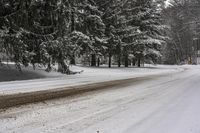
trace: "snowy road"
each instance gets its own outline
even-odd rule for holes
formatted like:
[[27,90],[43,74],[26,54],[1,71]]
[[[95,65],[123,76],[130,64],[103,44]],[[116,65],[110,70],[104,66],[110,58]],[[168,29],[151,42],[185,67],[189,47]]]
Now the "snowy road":
[[111,88],[108,90],[101,90],[87,93],[76,96],[49,101],[43,103],[33,104],[7,110],[0,113],[0,132],[3,133],[12,132],[23,133],[33,133],[46,132],[57,133],[61,132],[66,133],[138,133],[200,133],[200,108],[199,104],[200,100],[200,67],[193,67],[195,68],[190,68],[181,73],[169,74],[167,76],[148,80],[123,86]]
[[[72,70],[78,71],[82,70],[85,71],[81,74],[71,75],[60,75],[59,77],[57,72],[56,75],[58,76],[54,76],[55,73],[51,73],[47,74],[46,72],[43,76],[48,75],[46,78],[27,80],[3,82],[0,82],[0,95],[13,94],[19,93],[32,92],[44,90],[51,90],[51,89],[67,87],[80,85],[84,85],[94,83],[109,81],[124,79],[140,77],[142,77],[150,75],[156,75],[174,73],[183,71],[183,68],[182,68],[175,66],[159,66],[161,65],[153,67],[147,68],[111,68],[94,68],[80,67],[76,66],[72,67]],[[3,74],[3,77],[0,72],[0,80],[5,76],[7,76]],[[42,71],[35,71],[35,74],[42,73]],[[27,70],[29,74],[31,71],[34,77],[33,69],[32,71],[28,70]],[[6,77],[12,79],[13,74],[12,76]],[[20,77],[23,78],[25,77]]]

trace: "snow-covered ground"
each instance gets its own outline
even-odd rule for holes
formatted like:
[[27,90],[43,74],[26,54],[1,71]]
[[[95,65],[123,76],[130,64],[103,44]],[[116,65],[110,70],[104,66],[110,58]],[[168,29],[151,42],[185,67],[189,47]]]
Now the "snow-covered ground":
[[[92,83],[107,81],[130,78],[139,77],[150,75],[155,75],[171,73],[180,72],[184,70],[184,68],[183,67],[158,65],[159,66],[146,65],[146,67],[144,68],[109,68],[105,67],[97,68],[88,67],[72,66],[71,69],[73,71],[84,71],[80,74],[72,75],[65,75],[55,72],[48,73],[43,70],[42,68],[37,68],[36,70],[32,70],[34,69],[29,67],[27,68],[23,68],[23,73],[21,73],[12,67],[12,65],[8,70],[7,66],[1,67],[0,72],[0,81],[6,81],[8,82],[0,82],[0,95],[28,92],[37,91],[41,90],[54,89],[68,86],[81,85]],[[17,80],[15,81],[8,81],[9,80]]]
[[[200,133],[200,114],[199,116],[200,108],[199,104],[200,98],[200,66],[182,66],[183,71],[179,72],[175,71],[159,78],[151,79],[147,81],[135,82],[127,86],[114,87],[107,90],[101,90],[97,91],[60,99],[47,101],[42,103],[28,105],[9,109],[0,113],[0,133],[10,133],[14,132],[19,133],[38,133],[42,132],[49,133],[125,133]],[[164,71],[162,66],[160,70],[154,69],[126,69],[122,70],[116,69],[112,71],[122,73],[119,75],[128,74],[131,76],[131,70],[136,75],[140,73],[139,71],[151,71],[150,74],[158,72],[161,74],[158,70]],[[105,74],[101,74],[105,79],[109,79]],[[85,76],[91,71],[89,70],[95,71],[95,69],[89,69]],[[98,79],[93,74],[92,78]]]
[[50,78],[61,77],[62,75],[63,74],[58,73],[54,71],[53,71],[50,73],[47,72],[43,69],[45,68],[40,67],[36,67],[36,70],[32,69],[34,68],[30,66],[31,67],[23,67],[22,65],[22,72],[21,72],[17,69],[16,68],[14,64],[15,63],[10,62],[6,63],[5,61],[3,65],[0,64],[0,82],[13,81],[26,80],[35,79]]

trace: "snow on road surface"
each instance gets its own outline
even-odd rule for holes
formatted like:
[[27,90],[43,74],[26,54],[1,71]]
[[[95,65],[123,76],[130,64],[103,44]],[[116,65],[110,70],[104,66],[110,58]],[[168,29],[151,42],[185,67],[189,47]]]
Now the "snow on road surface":
[[200,133],[200,114],[199,116],[200,108],[199,104],[200,98],[200,66],[195,67],[185,66],[186,70],[180,73],[169,74],[163,77],[151,79],[147,81],[135,82],[132,84],[111,88],[107,90],[100,90],[70,97],[47,101],[42,103],[26,105],[6,110],[0,113],[0,133],[13,133],[11,132],[19,133],[72,133]]
[[[24,79],[24,76],[32,80],[11,81],[9,82],[0,82],[0,95],[11,94],[27,92],[31,92],[35,91],[46,90],[54,89],[68,86],[66,87],[77,85],[83,85],[91,83],[95,83],[99,82],[130,78],[147,76],[148,75],[154,75],[178,72],[183,71],[183,68],[182,68],[175,66],[162,66],[161,65],[157,66],[144,68],[98,68],[85,67],[73,66],[71,69],[74,71],[84,71],[80,74],[72,75],[64,75],[53,72],[49,74],[43,71],[39,70],[34,71],[26,68],[23,73],[22,75],[18,75],[19,79]],[[12,77],[13,73],[8,75],[6,70],[6,79],[11,78],[12,80]],[[5,79],[4,75],[0,75],[0,79]],[[39,74],[40,79],[31,79],[38,76]],[[14,74],[18,71],[14,70]],[[16,75],[14,78],[17,79]]]

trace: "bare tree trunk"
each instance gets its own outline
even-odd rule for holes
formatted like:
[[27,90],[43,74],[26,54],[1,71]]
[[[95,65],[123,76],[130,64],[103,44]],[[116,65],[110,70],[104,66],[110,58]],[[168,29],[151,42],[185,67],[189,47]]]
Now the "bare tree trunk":
[[121,43],[119,42],[117,46],[117,50],[116,50],[118,57],[118,67],[121,67],[121,60],[122,52]]
[[118,55],[118,67],[121,67],[121,55]]
[[75,29],[75,18],[74,11],[72,11],[71,14],[71,31],[72,33]]
[[45,71],[50,72],[52,70],[51,63],[51,58],[49,58],[48,61],[48,65]]
[[58,64],[58,72],[60,72],[66,74],[70,74],[69,66],[65,63],[65,61],[62,57],[62,55],[59,55],[60,59],[59,57]]
[[100,64],[100,58],[98,57],[97,65],[99,68]]
[[62,74],[63,70],[61,63],[58,63],[58,72],[61,72]]
[[58,63],[58,72],[60,72],[66,74],[70,74],[69,66],[66,64],[64,64],[66,63],[62,61]]
[[128,54],[125,54],[125,67],[128,67]]
[[139,57],[138,60],[138,67],[141,67],[141,57]]
[[96,66],[96,55],[94,54],[92,54],[91,65],[92,66]]
[[136,61],[134,57],[132,60],[132,66],[135,66],[136,65]]
[[112,58],[112,56],[110,52],[109,54],[109,68],[111,68]]
[[76,55],[73,55],[70,60],[70,64],[72,65],[76,65],[75,56]]

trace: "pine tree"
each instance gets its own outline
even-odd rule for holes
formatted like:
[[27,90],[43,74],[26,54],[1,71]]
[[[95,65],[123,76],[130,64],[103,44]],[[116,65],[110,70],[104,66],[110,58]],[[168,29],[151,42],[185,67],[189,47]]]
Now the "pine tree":
[[[66,57],[63,48],[65,45],[60,42],[63,36],[66,29],[60,28],[67,25],[64,23],[68,18],[63,16],[68,14],[67,8],[64,1],[60,1],[55,0],[53,1],[19,1],[11,2],[13,1],[8,1],[1,3],[2,7],[1,20],[1,25],[0,29],[5,29],[8,31],[2,37],[6,46],[4,47],[9,55],[11,56],[16,63],[19,69],[21,63],[27,67],[30,63],[34,65],[36,63],[44,64],[44,65],[48,64],[49,68],[53,61],[57,61],[58,63],[63,64],[62,67],[66,67],[64,61]],[[50,50],[53,46],[54,48],[54,53]]]
[[140,35],[139,28],[135,23],[136,21],[137,10],[136,3],[135,1],[127,0],[129,1],[125,1],[122,5],[121,11],[119,15],[118,24],[118,33],[120,36],[122,48],[123,54],[123,58],[125,67],[129,67],[127,66],[131,63],[129,63],[129,57],[132,57],[132,60],[134,60],[134,52],[135,54],[134,48],[135,50],[134,45],[137,43],[139,35]]
[[[134,30],[130,33],[128,33],[128,37],[129,39],[128,40],[126,35],[125,37],[125,41],[126,47],[132,47],[130,48],[133,52],[133,56],[137,58],[139,68],[140,67],[141,61],[145,59],[156,61],[157,57],[161,56],[160,55],[160,48],[162,44],[163,42],[164,44],[164,38],[162,34],[163,27],[164,27],[161,22],[160,10],[159,10],[157,2],[152,0],[138,0],[136,1],[129,1],[124,11],[125,14],[128,14],[125,19],[127,30],[125,31],[129,31],[132,29]],[[125,53],[127,53],[126,49],[125,48]]]
[[164,43],[162,33],[163,28],[160,13],[160,5],[163,3],[159,0],[108,0],[51,0],[53,1],[41,0],[37,1],[33,0],[23,1],[18,0],[14,1],[1,1],[0,6],[0,31],[1,51],[2,51],[11,57],[10,58],[16,62],[16,66],[20,69],[21,64],[27,66],[32,63],[33,67],[37,63],[42,64],[47,67],[47,71],[51,71],[51,66],[58,62],[59,66],[59,71],[65,73],[70,73],[68,63],[75,64],[76,57],[90,57],[91,61],[90,65],[95,66],[100,64],[100,56],[108,57],[109,61],[109,67],[111,67],[113,57],[117,57],[118,66],[121,66],[122,59],[126,68],[132,60],[132,64],[136,64],[137,59],[139,67],[143,60],[151,60],[155,62],[160,55],[159,51],[162,44]]
[[[99,53],[101,51],[102,47],[101,48],[102,43],[105,43],[105,41],[103,37],[104,32],[104,28],[105,26],[101,18],[102,12],[99,11],[95,3],[95,2],[85,0],[85,1],[78,2],[78,1],[73,4],[76,5],[74,9],[74,15],[73,20],[77,20],[74,22],[72,20],[72,26],[70,27],[73,27],[72,34],[72,38],[79,38],[77,42],[72,44],[76,45],[79,47],[79,51],[75,50],[77,54],[78,53],[85,54],[90,54],[92,59],[91,64],[92,66],[96,66],[96,57]],[[79,41],[84,38],[83,37],[87,40],[87,43]],[[79,36],[80,34],[80,38]]]

